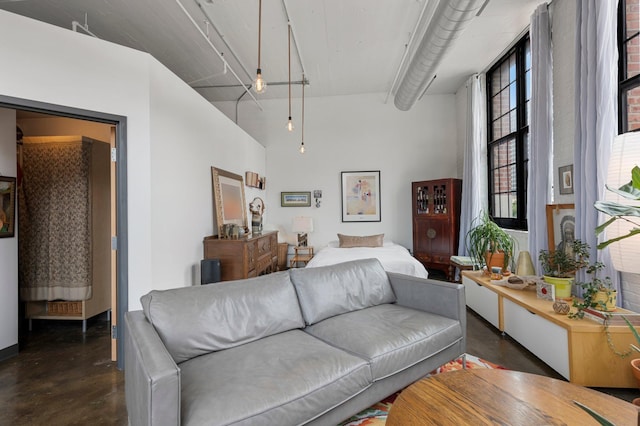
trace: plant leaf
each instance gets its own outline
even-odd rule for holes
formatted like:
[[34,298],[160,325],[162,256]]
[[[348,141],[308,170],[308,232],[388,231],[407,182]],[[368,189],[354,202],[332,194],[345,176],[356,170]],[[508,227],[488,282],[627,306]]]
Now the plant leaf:
[[618,219],[617,217],[612,217],[607,221],[600,225],[595,228],[595,230],[596,236],[602,233],[605,229],[605,228]]
[[611,216],[633,216],[640,217],[640,206],[631,206],[614,202],[606,201],[595,201],[594,207],[598,210]]
[[640,190],[640,168],[636,165],[632,170],[631,174],[632,176],[632,180],[631,185],[632,183],[633,188]]
[[610,191],[615,193],[625,198],[635,200],[640,200],[640,189],[635,187],[634,186],[633,182],[629,182],[616,189],[606,185],[606,188]]
[[633,228],[629,233],[615,238],[610,239],[601,243],[597,245],[597,249],[602,249],[613,243],[621,240],[635,235],[640,234],[640,228]]
[[640,335],[638,332],[629,320],[624,316],[622,316],[622,317],[627,324],[635,338],[639,346],[640,344]]
[[577,401],[573,400],[573,402],[589,414],[595,419],[597,420],[600,425],[605,426],[615,426],[614,424],[601,415],[585,405]]

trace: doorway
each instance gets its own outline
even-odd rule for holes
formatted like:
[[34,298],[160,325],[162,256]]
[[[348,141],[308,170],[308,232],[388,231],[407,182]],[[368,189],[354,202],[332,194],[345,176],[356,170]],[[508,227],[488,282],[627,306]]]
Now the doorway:
[[[112,284],[111,320],[112,328],[112,343],[111,359],[117,359],[118,369],[124,369],[123,331],[122,327],[124,314],[128,306],[127,257],[126,174],[126,121],[125,117],[37,102],[0,96],[0,107],[16,110],[16,125],[22,124],[25,135],[32,134],[77,134],[88,133],[96,139],[106,139],[113,149],[109,149],[111,185],[110,202],[112,209],[110,225],[112,238],[110,257]],[[97,133],[107,136],[95,137]],[[24,321],[20,317],[19,324]],[[71,131],[75,127],[76,131]]]

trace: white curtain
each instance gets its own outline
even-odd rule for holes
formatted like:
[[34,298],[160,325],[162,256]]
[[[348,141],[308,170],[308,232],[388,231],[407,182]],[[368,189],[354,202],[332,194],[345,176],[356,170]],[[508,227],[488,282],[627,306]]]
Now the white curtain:
[[467,128],[465,141],[461,206],[459,246],[458,251],[459,255],[464,256],[468,255],[465,244],[466,235],[471,227],[474,218],[478,216],[481,210],[487,210],[487,164],[486,119],[486,101],[485,84],[486,74],[471,76],[467,82]]
[[546,3],[539,6],[534,12],[531,18],[530,35],[531,45],[532,77],[530,143],[527,195],[528,241],[528,248],[537,270],[541,272],[539,263],[537,259],[539,251],[548,248],[546,212],[546,205],[552,201],[552,168],[553,136],[552,63],[551,32],[548,7]]
[[[577,2],[575,83],[576,87],[576,126],[574,148],[574,181],[576,220],[576,237],[588,243],[591,247],[591,261],[600,260],[607,266],[601,275],[611,277],[618,292],[618,305],[622,304],[619,275],[612,267],[608,250],[596,250],[595,227],[604,220],[593,207],[596,200],[604,198],[607,169],[612,143],[617,131],[617,0],[582,0]],[[587,279],[583,270],[577,279],[581,281]]]

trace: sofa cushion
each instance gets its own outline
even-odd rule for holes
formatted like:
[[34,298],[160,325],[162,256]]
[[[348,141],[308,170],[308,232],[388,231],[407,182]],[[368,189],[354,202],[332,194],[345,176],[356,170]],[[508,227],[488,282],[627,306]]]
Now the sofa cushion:
[[379,260],[375,259],[365,259],[341,263],[334,265],[310,268],[294,269],[290,270],[291,278],[297,292],[305,322],[309,325],[333,316],[381,304],[395,302],[395,297],[389,279]]
[[387,377],[429,358],[464,338],[462,327],[458,321],[437,315],[393,304],[386,304],[348,313],[330,318],[306,328],[306,332],[324,341],[370,361],[374,381]]
[[279,272],[251,279],[225,282],[202,286],[187,287],[161,291],[154,290],[141,298],[143,309],[146,317],[154,326],[176,363],[179,363],[200,355],[232,347],[256,340],[263,337],[304,326],[296,294],[287,272]]
[[291,425],[305,423],[358,394],[370,386],[371,380],[370,369],[366,361],[326,344],[299,330],[293,330],[233,348],[195,358],[181,364],[181,387],[182,425],[249,425]]

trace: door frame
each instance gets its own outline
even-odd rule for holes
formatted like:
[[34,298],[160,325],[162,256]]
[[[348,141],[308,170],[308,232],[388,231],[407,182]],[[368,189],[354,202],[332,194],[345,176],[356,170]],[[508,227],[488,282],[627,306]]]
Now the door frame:
[[57,116],[110,124],[116,127],[116,252],[116,281],[117,303],[116,315],[117,365],[118,369],[124,369],[124,315],[128,308],[128,218],[127,214],[128,208],[127,199],[127,140],[126,136],[127,124],[127,118],[123,116],[37,101],[0,95],[0,108],[15,109],[56,115]]

